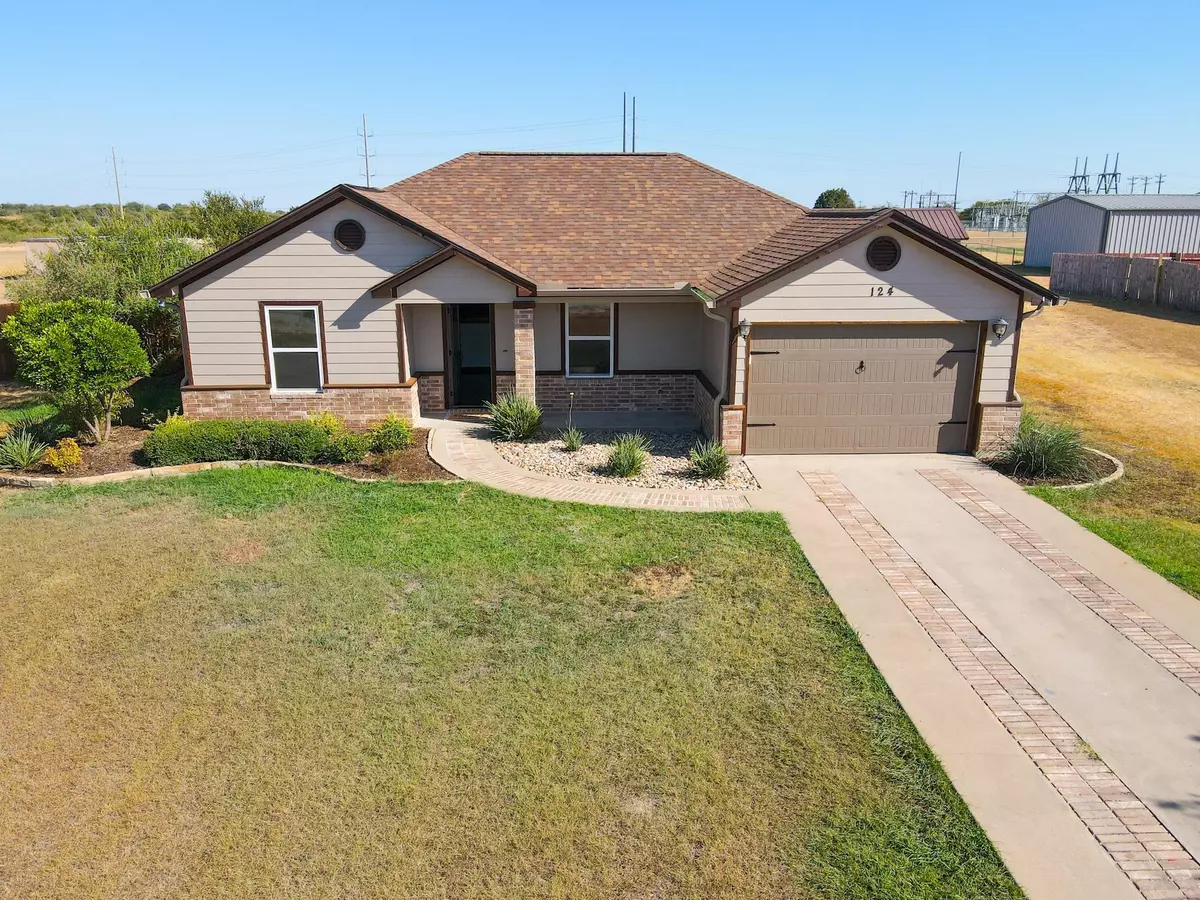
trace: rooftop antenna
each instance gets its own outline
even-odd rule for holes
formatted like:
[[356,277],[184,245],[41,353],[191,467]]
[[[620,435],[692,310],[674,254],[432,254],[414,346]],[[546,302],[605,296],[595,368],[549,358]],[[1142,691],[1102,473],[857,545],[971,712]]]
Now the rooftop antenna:
[[622,153],[626,153],[626,134],[628,114],[627,111],[627,92],[623,92],[623,99],[622,103],[623,107],[622,124]]
[[631,152],[636,153],[636,95],[632,99],[632,121],[631,144]]

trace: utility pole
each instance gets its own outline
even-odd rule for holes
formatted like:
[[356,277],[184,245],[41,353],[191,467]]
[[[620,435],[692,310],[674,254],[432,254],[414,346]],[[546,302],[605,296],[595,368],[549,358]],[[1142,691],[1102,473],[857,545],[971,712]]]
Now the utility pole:
[[364,159],[366,187],[371,187],[370,159],[367,124],[365,113],[362,113],[362,120],[363,155]]
[[1134,186],[1137,180],[1137,176],[1130,175],[1128,181],[1129,179],[1130,185],[1129,192],[1130,194],[1134,193]]
[[958,161],[956,171],[956,177],[953,204],[953,208],[957,213],[957,200],[959,185],[959,180],[961,169],[961,165],[962,151],[959,151],[958,156]]
[[1157,178],[1157,189],[1156,193],[1161,194],[1161,189],[1163,181],[1165,176],[1161,173],[1156,176]]
[[622,119],[622,153],[627,152],[627,134],[626,136],[628,114],[627,107],[627,92],[623,92],[623,97],[622,110],[623,114]]
[[115,146],[111,147],[112,156],[114,180],[116,187],[117,201],[120,218],[124,218],[123,208],[119,180],[119,175],[115,153]]
[[632,99],[632,123],[631,146],[631,152],[636,153],[636,95]]

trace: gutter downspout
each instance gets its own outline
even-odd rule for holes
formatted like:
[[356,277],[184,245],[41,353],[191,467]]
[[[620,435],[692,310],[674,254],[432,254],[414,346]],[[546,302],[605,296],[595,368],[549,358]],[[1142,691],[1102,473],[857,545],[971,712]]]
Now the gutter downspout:
[[[714,430],[717,434],[712,435],[714,439],[720,440],[721,420],[720,406],[726,401],[728,390],[729,365],[721,364],[720,369],[721,373],[717,396],[714,401],[713,416]],[[731,326],[731,321],[711,311],[716,302],[704,292],[695,286],[689,285],[689,289],[701,303],[701,308],[706,317],[718,322],[728,330]]]

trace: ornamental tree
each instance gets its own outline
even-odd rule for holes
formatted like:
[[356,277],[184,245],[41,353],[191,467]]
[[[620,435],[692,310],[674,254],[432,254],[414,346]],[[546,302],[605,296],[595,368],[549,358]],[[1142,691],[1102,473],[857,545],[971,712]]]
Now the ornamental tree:
[[18,374],[22,379],[47,392],[64,413],[82,425],[99,444],[109,438],[113,413],[132,402],[126,390],[133,379],[149,374],[149,362],[135,329],[113,319],[114,305],[93,298],[25,305],[0,328],[11,346],[18,365]]

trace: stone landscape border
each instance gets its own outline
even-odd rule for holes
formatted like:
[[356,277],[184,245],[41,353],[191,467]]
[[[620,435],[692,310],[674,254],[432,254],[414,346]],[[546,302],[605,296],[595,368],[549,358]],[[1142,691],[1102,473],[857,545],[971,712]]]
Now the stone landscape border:
[[1059,490],[1081,490],[1104,485],[1122,478],[1125,473],[1125,467],[1121,460],[1103,451],[1089,447],[1083,447],[1089,452],[1095,454],[1108,460],[1114,464],[1116,468],[1112,473],[1097,480],[1081,483],[1066,485],[1050,485]]
[[176,466],[154,467],[128,470],[100,475],[77,477],[0,475],[0,486],[24,488],[49,488],[69,485],[78,486],[88,486],[158,477],[180,476],[213,469],[234,469],[242,467],[279,467],[294,468],[321,472],[343,481],[358,483],[376,483],[386,479],[352,477],[321,466],[289,462],[266,460],[230,460],[224,461],[195,463]]

